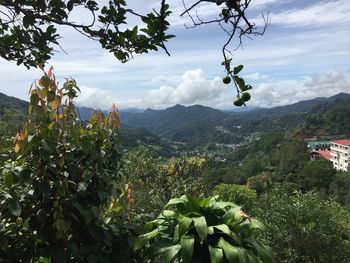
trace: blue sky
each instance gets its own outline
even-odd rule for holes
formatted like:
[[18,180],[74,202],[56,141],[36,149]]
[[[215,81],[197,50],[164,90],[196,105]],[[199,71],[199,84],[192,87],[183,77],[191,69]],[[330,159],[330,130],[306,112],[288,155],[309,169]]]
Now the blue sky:
[[[65,77],[74,77],[82,89],[78,103],[83,106],[107,109],[114,102],[121,108],[135,107],[140,108],[165,108],[178,103],[187,105],[200,104],[225,109],[233,108],[232,102],[235,96],[235,92],[232,86],[222,84],[221,79],[224,75],[222,65],[221,48],[226,39],[225,33],[217,26],[205,26],[194,29],[186,29],[183,24],[189,24],[188,19],[178,17],[183,9],[181,0],[169,0],[171,7],[174,12],[171,18],[171,32],[178,36],[171,40],[167,46],[171,54],[171,58],[161,51],[139,56],[125,64],[118,62],[111,54],[100,48],[99,44],[81,36],[76,32],[64,27],[60,28],[63,37],[60,43],[69,56],[61,52],[56,54],[49,63],[54,66],[56,75],[63,82]],[[288,104],[301,100],[324,96],[331,96],[341,92],[350,92],[350,0],[307,1],[297,0],[252,0],[249,15],[257,24],[261,24],[260,13],[270,12],[271,23],[264,36],[244,40],[243,47],[234,52],[234,64],[244,64],[245,68],[242,74],[248,82],[253,85],[251,106],[268,107]],[[39,70],[29,70],[0,59],[1,92],[24,99],[28,97],[28,87],[32,81],[40,77]],[[130,5],[140,12],[145,12],[160,4],[160,0],[129,0]],[[201,5],[198,11],[204,19],[215,16],[219,11],[215,5]],[[84,14],[78,12],[75,19],[83,19]]]

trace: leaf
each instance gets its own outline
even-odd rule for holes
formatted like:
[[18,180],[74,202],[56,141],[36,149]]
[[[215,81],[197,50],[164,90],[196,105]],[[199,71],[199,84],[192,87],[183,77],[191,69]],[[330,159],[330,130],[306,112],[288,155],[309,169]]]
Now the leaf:
[[197,199],[189,195],[185,195],[187,196],[189,208],[192,210],[190,211],[198,212],[200,211],[200,207],[199,203]]
[[11,187],[13,183],[13,173],[11,172],[9,172],[5,174],[5,182],[7,186],[7,187],[11,188]]
[[60,106],[61,102],[61,97],[57,95],[56,94],[55,98],[51,103],[51,107],[54,111],[55,110]]
[[223,257],[223,252],[221,248],[214,247],[210,245],[209,246],[209,251],[211,262],[212,263],[222,263],[224,258]]
[[231,202],[227,202],[219,201],[220,202],[216,202],[214,208],[215,209],[223,209],[229,206],[233,207],[237,207],[237,205],[235,205],[235,204]]
[[162,210],[164,211],[160,214],[163,216],[164,216],[164,218],[170,219],[176,216],[176,213],[174,211],[170,210]]
[[237,76],[234,76],[234,79],[238,85],[241,90],[244,90],[245,88],[245,83],[244,79],[241,78]]
[[15,147],[14,151],[15,149],[15,153],[19,153],[21,149],[19,144],[17,143],[16,143]]
[[180,197],[182,198],[174,198],[170,200],[169,201],[166,205],[165,208],[166,208],[171,205],[174,205],[182,203],[186,203],[188,201],[184,199],[186,198]]
[[186,234],[190,227],[193,221],[193,219],[191,218],[180,215],[179,220],[179,224],[178,222],[179,228],[179,238],[180,238],[185,234]]
[[232,208],[222,216],[221,221],[221,222],[225,224],[229,224],[234,218],[235,214],[239,211],[240,211],[240,207],[234,207],[236,208]]
[[225,256],[229,263],[231,263],[240,262],[238,256],[238,248],[232,245],[222,238],[221,237],[218,243],[218,246],[224,250]]
[[165,252],[165,250],[166,250],[173,245],[171,241],[167,240],[159,240],[155,242],[154,242],[148,251],[146,252],[148,256],[153,257],[155,257]]
[[236,75],[241,72],[241,70],[245,67],[243,65],[239,65],[239,66],[234,67],[234,74]]
[[158,235],[159,231],[159,229],[154,229],[154,230],[150,232],[139,236],[136,241],[133,248],[135,252],[137,250],[138,250],[144,246],[149,240]]
[[253,241],[252,244],[262,262],[265,263],[272,263],[273,261],[273,254],[270,248],[271,247],[269,247],[262,245],[255,241]]
[[192,236],[188,237],[182,237],[181,240],[181,252],[182,258],[184,263],[190,263],[192,258],[194,245],[194,237]]
[[208,229],[206,220],[204,216],[200,216],[202,217],[197,217],[193,218],[195,228],[201,240],[205,240],[207,236],[208,232]]
[[13,216],[18,217],[20,216],[22,211],[21,206],[17,201],[11,200],[8,205],[9,212],[13,215]]
[[165,250],[164,255],[164,259],[165,263],[171,263],[172,260],[177,254],[180,250],[181,249],[181,245],[176,245],[172,246]]
[[222,225],[217,225],[213,227],[228,235],[232,234],[231,233],[230,229],[229,228],[226,224],[220,224]]

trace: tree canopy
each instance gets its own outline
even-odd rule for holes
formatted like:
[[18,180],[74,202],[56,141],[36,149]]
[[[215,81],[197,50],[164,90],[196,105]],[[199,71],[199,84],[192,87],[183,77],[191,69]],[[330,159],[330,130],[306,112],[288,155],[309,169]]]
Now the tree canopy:
[[[86,37],[99,42],[102,48],[108,50],[121,62],[125,62],[132,58],[134,54],[140,54],[155,50],[162,49],[169,55],[165,43],[174,36],[168,33],[169,25],[168,19],[171,13],[167,0],[160,0],[159,9],[153,9],[151,13],[141,14],[130,8],[125,0],[110,0],[103,3],[91,0],[43,0],[39,1],[27,0],[0,0],[0,57],[10,61],[15,61],[18,65],[22,64],[28,68],[43,64],[51,58],[56,48],[63,49],[60,44],[61,35],[57,32],[60,26],[72,28]],[[252,89],[238,74],[243,68],[243,64],[231,68],[232,54],[230,50],[230,43],[237,36],[241,45],[242,36],[258,35],[264,33],[266,25],[262,31],[258,31],[256,25],[248,19],[245,12],[252,0],[200,0],[189,6],[186,5],[188,1],[182,0],[183,12],[180,16],[188,16],[193,23],[191,27],[214,23],[218,23],[227,36],[227,41],[222,45],[223,65],[227,74],[223,79],[224,84],[232,83],[237,91],[237,100],[233,103],[237,106],[242,106],[251,98],[247,90]],[[201,4],[213,4],[218,11],[217,18],[206,21],[200,18],[195,10]],[[87,11],[91,16],[78,22],[74,17],[75,12]],[[267,26],[268,18],[263,17]]]

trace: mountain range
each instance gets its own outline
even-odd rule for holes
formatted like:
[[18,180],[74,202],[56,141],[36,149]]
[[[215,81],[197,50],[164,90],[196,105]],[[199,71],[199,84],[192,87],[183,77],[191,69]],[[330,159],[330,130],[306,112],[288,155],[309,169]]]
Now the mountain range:
[[[163,138],[163,144],[166,140],[184,144],[191,148],[210,144],[231,143],[236,143],[249,134],[273,131],[287,131],[305,136],[314,135],[350,134],[350,93],[341,93],[332,97],[326,98],[318,98],[302,101],[289,105],[272,108],[259,108],[245,111],[227,112],[199,105],[187,106],[178,105],[162,110],[147,109],[143,111],[138,110],[126,111],[120,111],[122,126],[129,139],[133,138],[138,141],[153,143],[162,141],[159,137]],[[13,108],[26,114],[28,102],[0,93],[0,108]],[[86,107],[78,107],[80,117],[84,120],[88,119],[94,110]],[[131,146],[135,143],[125,137]]]

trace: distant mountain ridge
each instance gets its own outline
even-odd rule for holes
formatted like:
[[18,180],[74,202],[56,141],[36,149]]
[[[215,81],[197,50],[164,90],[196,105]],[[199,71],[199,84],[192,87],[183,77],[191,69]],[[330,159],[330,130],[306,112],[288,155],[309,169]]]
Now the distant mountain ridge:
[[[154,141],[159,136],[171,141],[185,143],[190,147],[196,145],[204,144],[208,142],[223,143],[232,143],[240,140],[243,135],[258,132],[296,130],[300,133],[306,134],[311,133],[325,133],[331,130],[320,126],[327,125],[326,121],[337,127],[337,131],[342,131],[347,128],[347,125],[341,123],[347,120],[348,108],[350,111],[350,94],[346,93],[341,93],[328,98],[318,98],[302,101],[289,105],[272,108],[259,108],[246,111],[232,112],[227,112],[200,105],[186,106],[178,104],[167,109],[159,110],[147,109],[143,111],[134,109],[130,112],[125,110],[120,111],[122,126],[124,129],[128,129],[133,138],[140,138],[141,131],[144,129],[150,132],[146,141],[151,139],[153,133],[156,136],[150,140]],[[27,110],[28,102],[23,101],[0,93],[0,107],[16,107],[26,114]],[[84,120],[89,119],[94,109],[86,107],[77,107],[80,117]],[[137,133],[132,135],[131,130],[139,129]],[[332,118],[337,120],[339,124],[332,122]],[[347,112],[340,115],[340,111]],[[318,123],[319,118],[324,121]]]

